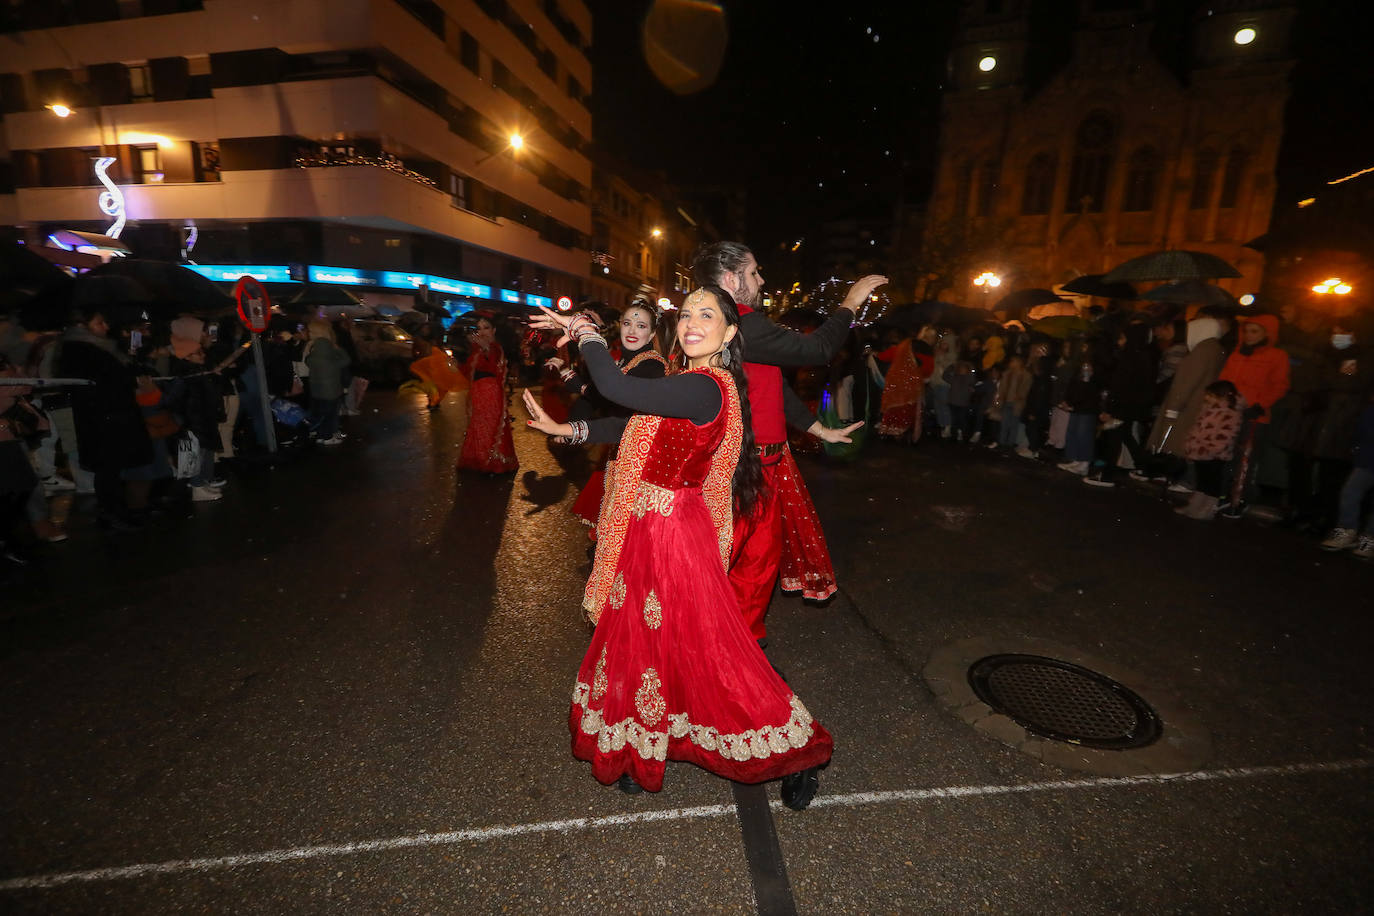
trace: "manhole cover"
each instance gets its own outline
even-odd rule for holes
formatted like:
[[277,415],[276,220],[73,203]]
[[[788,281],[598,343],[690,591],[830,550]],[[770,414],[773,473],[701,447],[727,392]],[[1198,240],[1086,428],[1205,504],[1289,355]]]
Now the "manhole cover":
[[1001,654],[984,657],[969,667],[968,679],[977,697],[994,710],[1010,718],[1031,733],[1054,740],[1095,748],[1118,750],[1143,747],[1156,741],[1161,732],[1161,720],[1141,697],[1122,684],[1082,666],[1042,656],[1015,654]]

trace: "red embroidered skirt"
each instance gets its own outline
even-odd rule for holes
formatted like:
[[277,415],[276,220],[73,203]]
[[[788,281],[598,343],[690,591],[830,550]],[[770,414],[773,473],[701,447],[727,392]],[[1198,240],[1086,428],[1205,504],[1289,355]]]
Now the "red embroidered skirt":
[[784,449],[775,473],[770,475],[773,497],[779,501],[782,519],[782,549],[779,567],[780,585],[783,591],[791,593],[801,592],[806,599],[826,600],[837,591],[836,578],[821,525],[798,468],[790,452]]
[[506,406],[505,391],[502,381],[493,377],[486,377],[471,383],[468,424],[457,468],[492,473],[505,473],[518,468]]
[[661,790],[666,760],[688,761],[735,782],[759,783],[828,762],[834,742],[771,667],[741,618],[721,561],[716,533],[699,490],[678,490],[667,516],[652,508],[630,520],[607,607],[601,615],[574,687],[570,715],[573,755],[592,764],[594,777],[606,785],[627,773],[649,791]]

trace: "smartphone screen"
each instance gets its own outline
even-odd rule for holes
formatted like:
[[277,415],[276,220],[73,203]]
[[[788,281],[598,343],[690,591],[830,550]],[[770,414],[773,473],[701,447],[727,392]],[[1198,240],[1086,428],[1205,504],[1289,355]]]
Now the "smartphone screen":
[[129,350],[131,354],[136,353],[142,344],[142,332],[138,330],[132,330],[130,336]]

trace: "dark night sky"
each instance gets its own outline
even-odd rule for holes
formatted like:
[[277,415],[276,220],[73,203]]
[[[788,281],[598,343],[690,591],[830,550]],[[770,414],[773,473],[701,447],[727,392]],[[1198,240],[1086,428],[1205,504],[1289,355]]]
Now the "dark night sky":
[[[724,63],[714,86],[684,97],[665,90],[645,63],[640,31],[651,0],[589,0],[595,17],[593,111],[596,143],[641,170],[661,171],[678,184],[741,184],[749,191],[748,242],[760,253],[813,230],[820,219],[852,215],[890,215],[899,188],[918,201],[927,188],[936,135],[939,92],[959,6],[955,0],[916,2],[785,3],[772,0],[724,0],[730,35]],[[1291,43],[1296,59],[1279,178],[1280,203],[1319,193],[1324,181],[1374,164],[1374,73],[1368,46],[1374,31],[1374,4],[1349,0],[1302,0]],[[1036,0],[1031,43],[1050,69],[1066,53],[1076,0]],[[1195,11],[1208,8],[1201,0],[1161,0],[1155,5],[1162,20],[1184,26]]]

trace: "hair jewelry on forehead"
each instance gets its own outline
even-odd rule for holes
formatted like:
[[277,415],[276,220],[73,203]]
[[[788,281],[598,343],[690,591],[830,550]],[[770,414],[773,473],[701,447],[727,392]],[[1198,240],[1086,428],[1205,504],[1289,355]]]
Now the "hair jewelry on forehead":
[[704,288],[698,288],[687,295],[684,301],[684,306],[693,306],[699,304],[704,300],[710,299],[713,302],[715,297],[709,291]]

